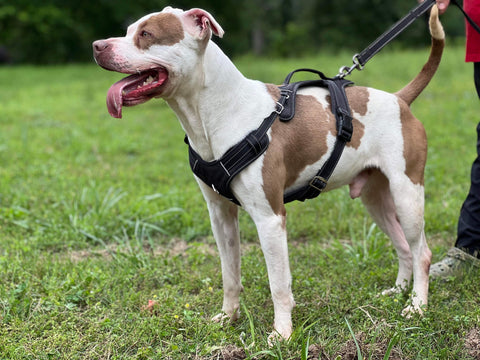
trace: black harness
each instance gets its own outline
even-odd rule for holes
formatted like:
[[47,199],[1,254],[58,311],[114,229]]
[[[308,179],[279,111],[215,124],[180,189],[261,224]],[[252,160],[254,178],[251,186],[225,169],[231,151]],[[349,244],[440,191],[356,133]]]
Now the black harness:
[[[317,197],[324,189],[339,160],[345,146],[351,139],[353,132],[351,112],[345,92],[345,87],[354,83],[339,77],[329,78],[319,71],[308,69],[300,69],[290,72],[280,87],[280,97],[276,104],[276,109],[266,118],[258,128],[250,133],[241,141],[229,149],[220,159],[208,162],[203,160],[198,153],[194,151],[185,136],[185,141],[189,146],[189,158],[190,166],[195,175],[216,192],[230,200],[236,204],[241,205],[230,190],[230,184],[234,177],[264,153],[269,145],[268,131],[277,117],[284,122],[290,121],[295,116],[295,103],[297,91],[303,87],[319,87],[328,88],[331,98],[331,109],[336,119],[337,136],[334,148],[329,158],[308,184],[294,191],[284,194],[284,202],[286,203],[296,200],[302,201]],[[321,78],[318,80],[309,80],[290,83],[292,76],[298,71],[308,71],[316,74]]]

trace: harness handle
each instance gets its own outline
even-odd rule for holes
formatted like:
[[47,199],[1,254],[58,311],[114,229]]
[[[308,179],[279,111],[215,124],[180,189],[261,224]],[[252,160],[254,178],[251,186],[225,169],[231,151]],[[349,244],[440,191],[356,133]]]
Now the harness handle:
[[324,74],[323,72],[314,69],[306,68],[301,68],[293,71],[288,74],[283,83],[283,85],[287,85],[290,83],[291,79],[295,73],[300,72],[310,72],[318,75],[321,79],[325,80],[328,79]]

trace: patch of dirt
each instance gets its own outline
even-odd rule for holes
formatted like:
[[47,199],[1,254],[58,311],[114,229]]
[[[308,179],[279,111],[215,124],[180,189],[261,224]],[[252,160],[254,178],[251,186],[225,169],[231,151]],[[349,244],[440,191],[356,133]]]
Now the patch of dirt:
[[[219,350],[213,357],[207,359],[212,360],[243,360],[247,358],[247,356],[243,348],[240,348],[233,345],[229,345]],[[308,356],[307,360],[329,359],[327,355],[323,351],[322,346],[315,344],[309,346],[308,351]]]
[[241,360],[246,359],[246,354],[244,350],[233,345],[228,345],[220,350],[215,359],[222,360]]
[[[384,359],[384,357],[387,351],[389,343],[389,339],[385,339],[382,341],[377,343],[371,344],[366,344],[365,341],[366,335],[362,332],[355,335],[356,340],[360,349],[362,356],[365,358],[376,360]],[[357,347],[354,340],[351,339],[347,341],[335,355],[333,359],[339,358],[343,360],[358,360],[358,352]],[[401,354],[394,347],[390,353],[389,360],[401,360],[402,358]]]
[[67,258],[75,264],[87,259],[92,258],[98,257],[107,259],[111,259],[111,254],[116,252],[117,246],[112,244],[107,246],[107,248],[99,250],[87,250],[69,251],[66,255]]
[[323,348],[319,345],[317,344],[313,344],[308,347],[308,355],[307,360],[313,360],[324,359],[328,359],[328,356],[323,352]]
[[465,347],[469,356],[471,356],[473,359],[480,360],[480,329],[478,328],[472,328],[467,334],[464,339]]
[[[180,255],[185,256],[187,251],[190,247],[194,246],[202,252],[208,254],[215,256],[218,254],[215,244],[211,244],[198,242],[191,244],[182,239],[174,238],[166,245],[164,245],[153,248],[148,247],[144,247],[144,251],[151,253],[155,256],[163,255],[167,253],[172,256],[176,256]],[[119,252],[128,253],[130,250],[114,243],[112,244],[108,244],[104,249],[94,250],[89,250],[69,251],[66,255],[67,258],[74,263],[77,263],[90,258],[99,257],[108,260],[112,260],[112,254],[115,254]]]
[[[334,358],[339,357],[343,360],[354,360],[358,359],[358,352],[355,340],[351,339],[347,341],[335,355]],[[356,340],[360,348],[361,354],[366,354],[367,347],[364,344],[365,339],[365,335],[363,332],[355,335]]]

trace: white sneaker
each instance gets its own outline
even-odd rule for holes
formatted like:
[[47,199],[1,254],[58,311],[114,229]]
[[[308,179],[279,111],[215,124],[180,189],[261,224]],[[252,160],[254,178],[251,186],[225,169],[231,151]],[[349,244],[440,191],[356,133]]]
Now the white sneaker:
[[467,253],[459,248],[453,247],[448,251],[446,256],[440,261],[432,265],[431,265],[429,274],[431,279],[440,278],[445,278],[445,277],[458,275],[465,266],[470,266],[480,267],[480,259]]

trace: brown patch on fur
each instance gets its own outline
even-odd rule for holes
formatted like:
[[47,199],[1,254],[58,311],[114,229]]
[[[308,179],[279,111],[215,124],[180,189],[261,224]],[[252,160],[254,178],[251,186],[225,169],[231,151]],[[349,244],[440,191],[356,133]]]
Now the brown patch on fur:
[[[272,126],[271,141],[265,156],[262,172],[264,183],[264,188],[266,196],[275,213],[284,216],[283,194],[285,189],[293,184],[305,167],[318,161],[327,151],[327,133],[336,133],[334,116],[321,105],[313,96],[297,95],[296,104],[296,113],[294,118],[288,122],[275,121]],[[267,85],[267,89],[274,99],[278,99],[279,93],[278,88],[273,85]]]
[[[272,126],[272,138],[265,156],[262,172],[265,194],[274,212],[279,215],[285,215],[285,208],[283,202],[283,196],[285,189],[293,185],[304,169],[318,161],[327,151],[327,136],[329,132],[335,137],[337,133],[335,118],[330,109],[330,104],[327,109],[311,95],[297,95],[295,117],[287,122],[275,121]],[[364,116],[367,112],[368,92],[366,88],[358,87],[347,88],[347,94],[352,110],[356,113]],[[353,126],[354,130],[352,140],[346,145],[357,149],[360,145],[365,127],[359,120],[353,119]],[[277,86],[268,84],[266,89],[275,101],[280,97],[280,92]],[[330,102],[330,96],[327,96],[327,101]]]
[[362,87],[351,86],[346,88],[346,94],[351,108],[353,112],[357,113],[362,116],[366,116],[368,108],[367,106],[369,99],[369,93],[366,87]]
[[414,117],[410,110],[408,105],[404,101],[399,101],[400,109],[400,115],[402,126],[402,133],[404,141],[404,156],[406,163],[405,173],[414,184],[424,184],[424,172],[427,156],[427,141],[425,129],[420,121]]
[[351,141],[346,144],[347,147],[351,147],[357,150],[361,143],[361,139],[363,138],[364,132],[364,125],[360,121],[355,118],[354,117],[352,121],[353,129],[353,135]]
[[[369,95],[368,90],[364,87],[347,87],[346,92],[347,98],[351,109],[352,115],[358,114],[361,116],[366,116],[368,108]],[[359,120],[354,117],[352,122],[353,126],[353,135],[352,139],[346,146],[352,147],[357,150],[360,145],[364,134],[364,125]]]
[[[312,96],[306,95],[297,95],[295,117],[288,122],[275,121],[272,126],[271,141],[265,156],[262,172],[264,183],[264,188],[266,196],[275,213],[281,215],[285,215],[283,200],[284,190],[293,185],[300,174],[306,167],[318,161],[327,151],[327,136],[329,132],[335,137],[337,133],[335,116],[331,113],[331,105],[326,108]],[[365,115],[367,111],[368,93],[367,88],[357,87],[347,88],[347,95],[353,111],[361,115]],[[346,145],[356,149],[359,147],[364,133],[364,126],[358,119],[353,120],[354,133],[351,141]],[[276,85],[267,84],[267,90],[275,101],[280,97],[280,91]],[[330,102],[330,96],[327,96],[327,101]]]
[[280,97],[280,90],[278,87],[278,86],[271,84],[266,84],[267,91],[271,96],[274,100],[275,101],[277,101]]
[[142,50],[147,50],[153,45],[162,45],[171,46],[181,41],[184,37],[184,32],[182,24],[178,17],[169,13],[161,13],[151,17],[140,24],[134,38],[135,46]]

